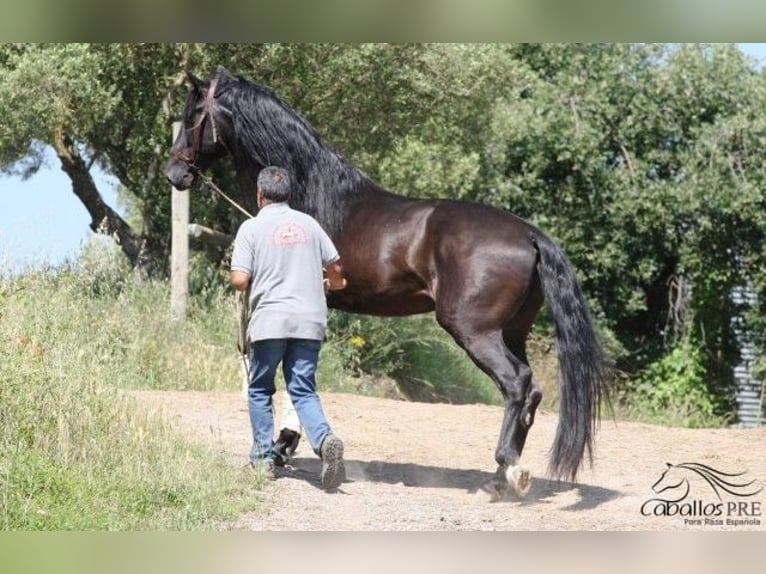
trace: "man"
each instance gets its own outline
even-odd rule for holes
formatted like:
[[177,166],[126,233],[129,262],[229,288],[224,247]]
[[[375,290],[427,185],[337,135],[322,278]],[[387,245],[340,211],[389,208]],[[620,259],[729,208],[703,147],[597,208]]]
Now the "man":
[[[321,482],[325,490],[337,488],[345,479],[342,441],[332,433],[317,395],[315,378],[320,347],[325,334],[327,311],[325,289],[338,290],[346,286],[337,249],[318,223],[308,215],[290,208],[287,203],[291,189],[290,177],[285,169],[268,166],[259,173],[257,184],[258,215],[242,224],[237,233],[232,257],[230,279],[236,289],[242,291],[250,287],[250,305],[252,312],[248,328],[250,367],[248,401],[253,440],[249,462],[254,466],[262,466],[268,477],[273,478],[275,456],[273,402],[275,371],[281,361],[286,386],[312,449],[322,459]],[[328,278],[323,282],[323,266]]]

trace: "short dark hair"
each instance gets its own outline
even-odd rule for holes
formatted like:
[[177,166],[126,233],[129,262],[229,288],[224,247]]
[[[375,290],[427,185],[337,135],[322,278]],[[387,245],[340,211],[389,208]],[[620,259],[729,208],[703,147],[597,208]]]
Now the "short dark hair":
[[289,172],[282,168],[274,166],[269,166],[260,171],[257,181],[257,187],[262,193],[264,198],[272,202],[284,202],[288,201],[291,191],[291,182]]

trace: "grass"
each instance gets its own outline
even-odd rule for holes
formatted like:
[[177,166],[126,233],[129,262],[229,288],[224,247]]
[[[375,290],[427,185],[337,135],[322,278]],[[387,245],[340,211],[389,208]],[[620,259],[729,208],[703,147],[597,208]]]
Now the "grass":
[[400,387],[408,398],[415,400],[463,404],[480,403],[497,405],[502,404],[502,396],[495,383],[474,364],[467,355],[437,323],[433,316],[425,315],[406,319],[402,329],[410,335],[402,346],[404,355],[402,367],[395,374]]
[[328,352],[324,360],[329,363],[336,362],[353,375],[352,380],[359,392],[376,396],[397,396],[425,402],[474,403],[501,404],[501,395],[491,379],[478,369],[430,314],[398,318],[383,318],[331,312],[329,320],[329,337],[325,346]]
[[195,309],[187,325],[172,325],[166,317],[168,285],[129,279],[120,284],[112,282],[109,291],[97,276],[81,271],[65,270],[0,280],[0,516],[0,528],[31,530],[118,530],[211,529],[257,505],[262,476],[234,466],[206,448],[186,442],[161,419],[144,413],[124,390],[139,388],[237,388],[239,375],[227,326],[213,319],[216,309]]

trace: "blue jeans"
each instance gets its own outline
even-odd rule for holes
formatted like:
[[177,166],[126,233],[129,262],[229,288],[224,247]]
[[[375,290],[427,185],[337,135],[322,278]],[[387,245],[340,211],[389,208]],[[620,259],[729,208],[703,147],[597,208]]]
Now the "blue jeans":
[[316,372],[321,341],[317,340],[288,338],[261,340],[250,343],[250,375],[248,391],[249,405],[249,413],[253,437],[253,443],[250,454],[251,462],[274,458],[274,419],[272,399],[276,389],[274,381],[278,366],[281,361],[284,376],[288,390],[309,443],[318,456],[322,442],[331,430],[323,412],[316,390]]

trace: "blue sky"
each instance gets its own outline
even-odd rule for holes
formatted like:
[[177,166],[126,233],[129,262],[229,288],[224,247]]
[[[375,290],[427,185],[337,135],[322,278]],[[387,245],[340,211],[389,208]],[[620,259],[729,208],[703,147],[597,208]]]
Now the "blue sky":
[[[88,227],[90,217],[81,203],[72,193],[70,180],[61,170],[55,157],[51,157],[48,166],[26,181],[16,177],[0,177],[0,188],[2,195],[2,203],[0,209],[0,276],[6,271],[18,271],[47,264],[57,265],[69,258],[76,258],[84,242],[93,234]],[[116,210],[117,180],[98,173],[94,176],[106,202]],[[761,66],[766,65],[766,44],[743,44],[739,47],[758,60]]]
[[[8,271],[21,271],[30,267],[39,267],[46,264],[58,265],[67,259],[75,259],[79,253],[83,242],[94,233],[89,230],[90,217],[86,209],[72,191],[71,181],[60,168],[52,151],[45,167],[29,179],[23,180],[19,177],[0,177],[0,188],[3,198],[0,208],[0,275]],[[94,177],[105,201],[116,210],[117,180],[97,171]]]
[[757,60],[761,67],[766,66],[766,43],[740,43],[739,46],[744,52],[752,56]]

